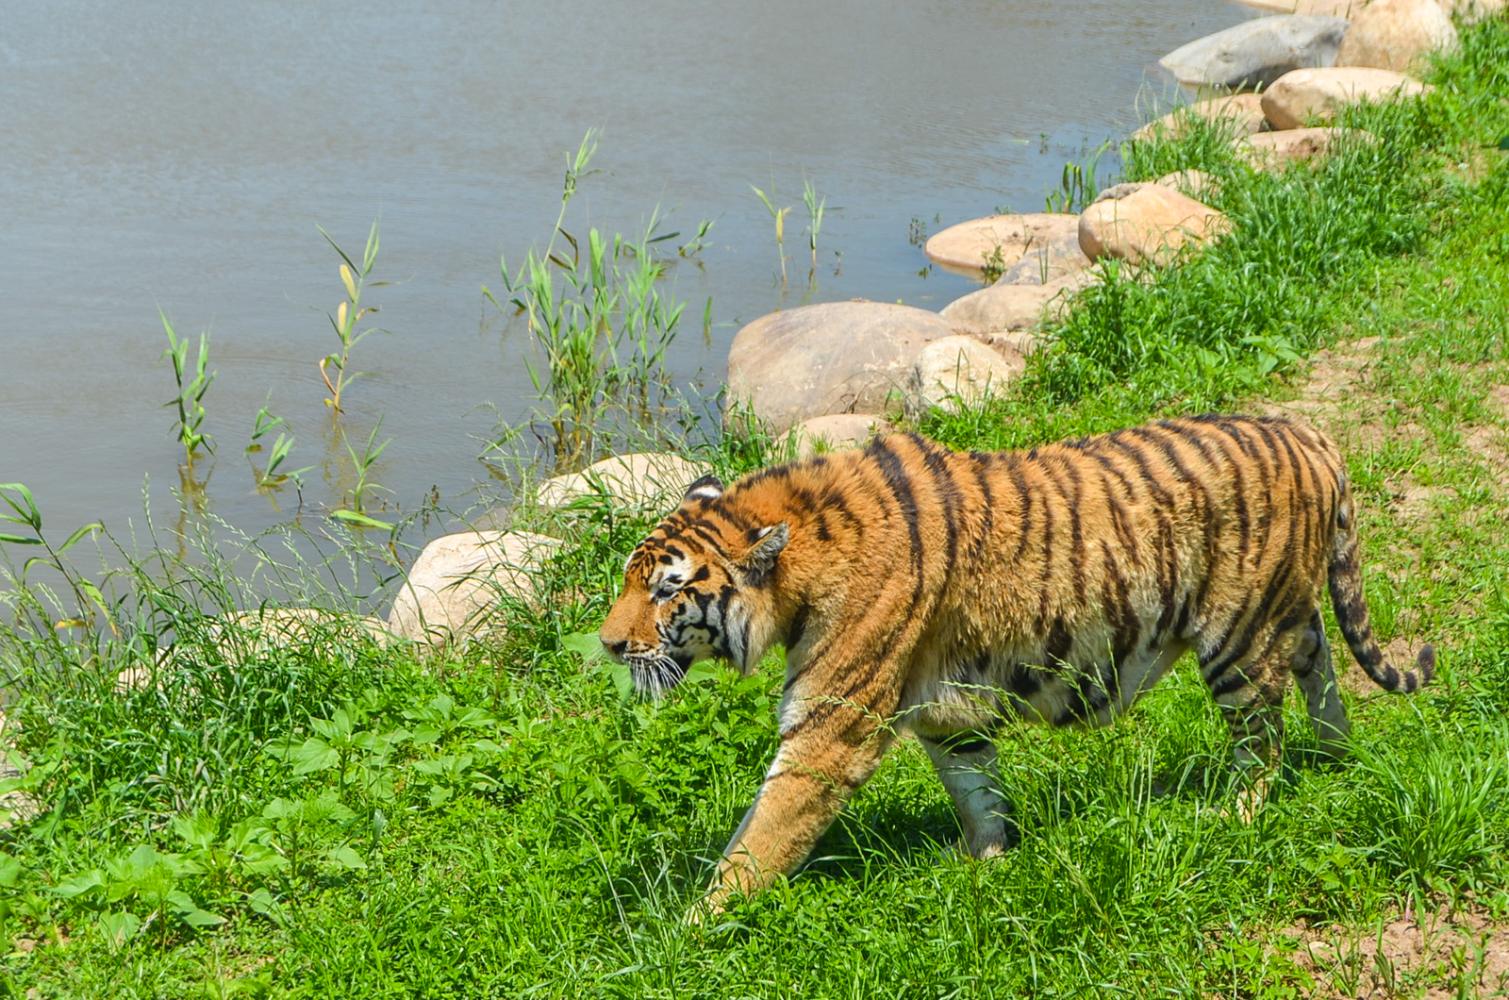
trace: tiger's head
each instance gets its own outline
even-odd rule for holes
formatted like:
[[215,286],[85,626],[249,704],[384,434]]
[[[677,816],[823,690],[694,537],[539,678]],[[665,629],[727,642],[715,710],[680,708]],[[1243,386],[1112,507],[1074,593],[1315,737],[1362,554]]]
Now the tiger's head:
[[786,523],[752,526],[722,507],[723,485],[710,475],[692,483],[678,508],[660,523],[627,559],[623,588],[600,629],[600,641],[611,656],[629,665],[636,688],[643,694],[658,698],[680,682],[693,662],[711,657],[724,657],[745,671],[751,670],[774,639],[774,607],[771,583],[790,534]]

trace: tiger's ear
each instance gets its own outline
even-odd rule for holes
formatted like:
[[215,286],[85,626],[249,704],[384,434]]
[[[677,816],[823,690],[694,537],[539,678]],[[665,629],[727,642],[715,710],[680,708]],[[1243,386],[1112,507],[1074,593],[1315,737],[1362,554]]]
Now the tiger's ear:
[[710,500],[718,498],[724,491],[724,485],[716,476],[708,475],[698,479],[689,486],[683,498],[683,502],[696,499],[705,499]]
[[762,584],[774,569],[777,558],[789,541],[789,529],[785,522],[757,530],[753,545],[737,561],[736,565],[748,578],[750,583],[757,585]]

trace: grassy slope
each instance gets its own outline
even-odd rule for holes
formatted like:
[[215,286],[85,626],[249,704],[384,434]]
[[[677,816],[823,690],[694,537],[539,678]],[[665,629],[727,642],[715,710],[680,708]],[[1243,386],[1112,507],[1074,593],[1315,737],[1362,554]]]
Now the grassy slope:
[[[893,754],[799,876],[704,934],[678,922],[756,786],[774,746],[775,665],[749,680],[706,669],[662,706],[619,703],[610,679],[561,646],[564,636],[593,628],[643,522],[590,514],[552,580],[561,596],[548,613],[525,613],[502,645],[435,670],[350,642],[266,655],[242,672],[205,650],[161,672],[162,686],[121,696],[111,690],[120,652],[58,669],[41,643],[18,709],[53,815],[0,839],[0,916],[13,953],[0,961],[0,990],[45,996],[344,995],[940,995],[1352,995],[1381,977],[1406,996],[1433,985],[1482,991],[1471,947],[1429,969],[1378,971],[1347,946],[1407,908],[1502,917],[1509,906],[1509,513],[1509,165],[1488,148],[1509,131],[1509,22],[1470,33],[1465,54],[1437,69],[1438,92],[1414,111],[1363,115],[1381,142],[1349,150],[1323,170],[1276,179],[1240,171],[1207,135],[1129,156],[1132,177],[1202,165],[1226,179],[1220,204],[1238,220],[1237,236],[1153,284],[1116,280],[1089,294],[1020,394],[963,416],[930,418],[923,430],[962,447],[1014,446],[1217,405],[1302,412],[1343,440],[1363,501],[1369,596],[1382,635],[1439,642],[1441,679],[1414,699],[1375,696],[1345,661],[1357,753],[1344,767],[1315,767],[1302,707],[1291,701],[1288,776],[1253,827],[1227,819],[1225,731],[1191,671],[1181,669],[1117,727],[1097,732],[1020,731],[1002,738],[1002,769],[1024,833],[1021,845],[998,863],[974,864],[953,853],[953,815],[921,752],[907,744]],[[184,649],[200,648],[172,590],[146,594],[156,625],[174,624]],[[1314,960],[1294,945],[1306,933],[1340,941],[1339,960]],[[1283,383],[1270,374],[1327,345],[1312,371]],[[732,473],[763,458],[753,445],[718,455]]]

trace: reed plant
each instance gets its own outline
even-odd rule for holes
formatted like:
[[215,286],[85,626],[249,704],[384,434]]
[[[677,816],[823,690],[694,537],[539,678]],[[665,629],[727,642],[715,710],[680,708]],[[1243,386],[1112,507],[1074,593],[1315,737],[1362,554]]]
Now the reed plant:
[[166,313],[160,310],[159,315],[170,346],[162,353],[170,362],[176,386],[175,396],[165,405],[175,410],[174,434],[184,451],[184,466],[192,471],[196,459],[201,453],[213,451],[213,439],[204,429],[206,410],[202,402],[218,373],[207,371],[209,359],[209,338],[207,333],[201,333],[197,352],[191,365],[189,358],[189,339],[179,339]]
[[364,374],[351,369],[351,356],[357,344],[379,328],[361,325],[365,318],[378,312],[379,306],[363,305],[363,295],[369,289],[386,284],[370,279],[380,250],[379,226],[375,220],[369,230],[360,265],[321,227],[316,228],[342,260],[338,270],[344,296],[334,313],[326,316],[339,342],[339,349],[321,358],[318,364],[319,373],[329,395],[325,399],[325,404],[335,416],[343,412],[342,402],[344,390]]

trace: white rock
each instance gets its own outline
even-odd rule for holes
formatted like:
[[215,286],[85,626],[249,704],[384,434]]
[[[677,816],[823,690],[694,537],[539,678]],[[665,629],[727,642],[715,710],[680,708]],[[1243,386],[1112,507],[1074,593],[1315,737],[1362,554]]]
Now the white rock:
[[951,410],[961,404],[974,406],[989,396],[1002,394],[1025,368],[1025,361],[1019,356],[1008,356],[969,336],[952,336],[929,343],[919,353],[913,365],[909,397],[910,408],[918,412],[936,407]]
[[1326,122],[1332,121],[1343,107],[1361,101],[1379,102],[1418,95],[1427,90],[1423,84],[1403,74],[1389,70],[1361,67],[1333,67],[1296,70],[1275,81],[1261,96],[1264,113],[1277,129],[1301,128],[1311,119]]
[[1051,283],[1086,271],[1092,264],[1079,247],[1076,222],[1075,227],[1066,227],[1064,232],[1046,241],[1031,246],[1016,263],[1005,269],[996,281],[996,285],[1038,285]]
[[730,418],[746,406],[776,434],[808,418],[842,412],[884,412],[890,393],[904,394],[913,359],[924,344],[953,334],[947,322],[932,312],[895,304],[855,301],[807,306],[767,315],[745,326],[736,334],[729,353],[728,392],[731,403]]
[[561,546],[555,538],[524,532],[480,531],[452,534],[435,539],[423,549],[396,596],[386,621],[388,631],[407,639],[437,647],[464,642],[499,627],[503,621],[502,597],[511,597],[528,603],[536,599],[533,578],[545,561]]
[[1151,260],[1162,263],[1171,260],[1184,248],[1203,244],[1228,231],[1231,224],[1224,214],[1174,190],[1158,184],[1145,184],[1124,197],[1098,202],[1089,206],[1081,216],[1079,234],[1082,248],[1091,258],[1112,257],[1138,263]]
[[892,427],[884,417],[874,414],[845,413],[819,416],[805,420],[785,433],[777,442],[778,453],[782,453],[789,444],[797,458],[805,458],[822,451],[834,451],[864,446],[873,436],[890,431]]
[[1230,130],[1232,136],[1250,134],[1261,130],[1266,123],[1258,94],[1239,93],[1206,99],[1176,109],[1160,118],[1141,127],[1133,133],[1133,140],[1146,140],[1160,138],[1177,138],[1189,131],[1192,122],[1198,120],[1215,123]]
[[973,276],[979,276],[988,271],[1003,271],[1016,263],[1031,249],[1047,245],[1074,232],[1075,216],[1061,213],[1030,213],[991,216],[956,224],[932,236],[924,246],[927,256],[942,267]]
[[1238,157],[1256,170],[1277,170],[1292,162],[1306,162],[1325,155],[1350,133],[1360,137],[1368,134],[1357,130],[1323,126],[1291,129],[1262,133],[1247,137],[1236,144],[1235,149]]
[[1196,169],[1186,169],[1161,176],[1154,182],[1177,191],[1199,201],[1204,201],[1220,192],[1220,183],[1218,179],[1206,172]]
[[634,453],[609,458],[593,464],[581,472],[554,477],[542,483],[536,495],[537,503],[546,508],[559,509],[583,497],[597,496],[604,490],[617,507],[658,511],[676,506],[689,484],[712,470],[707,466],[669,453]]
[[1372,0],[1366,8],[1356,15],[1337,53],[1335,65],[1372,67],[1406,72],[1428,54],[1454,48],[1458,40],[1457,33],[1448,15],[1435,0]]
[[958,334],[980,338],[986,338],[995,334],[1030,330],[1040,325],[1045,316],[1055,317],[1063,313],[1075,293],[1091,282],[1090,271],[1080,271],[1046,284],[1030,285],[1007,285],[999,283],[968,294],[949,304],[939,313]]
[[1304,15],[1278,15],[1249,21],[1190,43],[1166,55],[1159,63],[1181,82],[1194,86],[1210,86],[1237,89],[1264,86],[1285,73],[1299,68],[1332,65],[1349,22],[1341,18]]
[[[28,792],[15,790],[0,795],[0,830],[9,829],[17,823],[29,822],[42,812],[42,803]],[[15,738],[19,728],[7,718],[4,711],[0,709],[0,780],[8,780],[22,777],[23,771],[19,755],[15,748]]]

